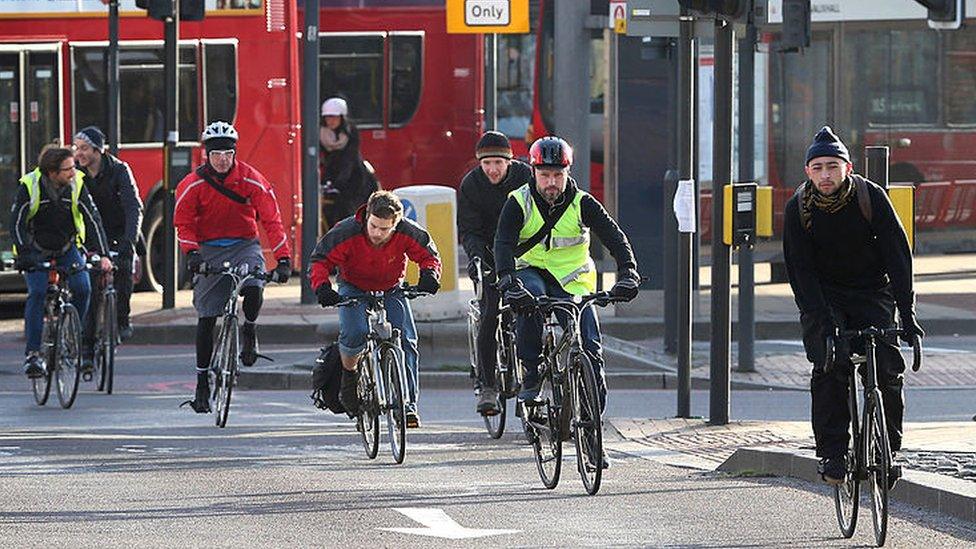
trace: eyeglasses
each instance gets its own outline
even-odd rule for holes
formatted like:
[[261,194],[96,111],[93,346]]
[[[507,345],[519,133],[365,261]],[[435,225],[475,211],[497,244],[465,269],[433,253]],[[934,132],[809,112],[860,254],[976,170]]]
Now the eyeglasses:
[[236,151],[232,149],[233,150],[214,150],[209,152],[208,155],[212,158],[228,158],[233,157]]
[[69,171],[73,171],[76,169],[74,165],[71,166],[66,168],[61,168],[57,171],[62,172]]

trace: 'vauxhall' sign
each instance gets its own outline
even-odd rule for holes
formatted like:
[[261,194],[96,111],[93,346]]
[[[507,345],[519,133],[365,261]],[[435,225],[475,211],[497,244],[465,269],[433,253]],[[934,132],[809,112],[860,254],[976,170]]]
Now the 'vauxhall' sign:
[[447,33],[529,33],[529,17],[528,0],[447,0]]

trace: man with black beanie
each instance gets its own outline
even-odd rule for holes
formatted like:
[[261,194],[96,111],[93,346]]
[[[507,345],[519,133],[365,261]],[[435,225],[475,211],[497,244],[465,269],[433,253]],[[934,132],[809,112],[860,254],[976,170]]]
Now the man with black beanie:
[[[504,134],[496,131],[486,131],[478,141],[475,153],[480,164],[468,172],[461,181],[458,197],[458,228],[461,242],[469,259],[468,274],[474,282],[481,285],[480,324],[477,340],[477,370],[480,395],[476,410],[483,415],[495,415],[500,412],[497,402],[497,390],[494,376],[496,356],[495,332],[497,328],[500,297],[494,285],[495,277],[493,272],[494,260],[492,252],[498,221],[503,206],[510,192],[533,180],[532,167],[518,160],[514,160],[510,142]],[[480,261],[482,272],[482,280],[478,280],[477,265]]]
[[[925,335],[915,318],[911,252],[906,234],[885,191],[874,183],[854,173],[847,148],[828,126],[819,131],[807,152],[805,170],[808,180],[800,185],[785,207],[783,246],[789,278],[799,310],[807,359],[813,364],[811,384],[812,421],[821,476],[830,484],[840,484],[845,480],[850,418],[847,403],[850,347],[838,341],[835,366],[825,373],[826,338],[838,329],[888,328],[894,324],[894,312],[898,311],[906,343]],[[878,385],[881,391],[892,452],[900,449],[902,440],[904,362],[899,352],[896,337],[877,341]]]
[[[119,334],[124,341],[133,335],[130,320],[130,300],[133,287],[133,264],[135,247],[139,237],[142,220],[143,206],[135,180],[129,165],[106,151],[105,135],[96,126],[88,126],[76,133],[73,139],[74,157],[84,176],[84,183],[99,210],[111,251],[119,254],[113,259],[114,269],[113,285],[116,291]],[[92,362],[92,347],[94,340],[95,314],[90,314],[86,324],[83,359],[86,364]],[[100,297],[99,292],[95,291],[92,299],[94,305]],[[98,307],[92,306],[90,310],[95,311]]]

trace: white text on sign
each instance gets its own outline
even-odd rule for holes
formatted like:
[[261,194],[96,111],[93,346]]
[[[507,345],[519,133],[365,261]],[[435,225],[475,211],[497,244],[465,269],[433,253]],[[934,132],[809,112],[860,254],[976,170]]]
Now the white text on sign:
[[502,26],[509,25],[511,16],[510,0],[465,0],[465,24],[469,26]]

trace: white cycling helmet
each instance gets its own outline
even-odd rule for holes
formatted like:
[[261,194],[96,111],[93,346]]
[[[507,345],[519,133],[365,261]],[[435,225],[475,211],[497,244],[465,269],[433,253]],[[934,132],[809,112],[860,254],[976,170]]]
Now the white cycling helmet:
[[205,142],[211,139],[218,138],[225,138],[233,140],[234,142],[238,141],[238,133],[232,125],[226,122],[217,120],[211,123],[206,127],[202,135],[201,141]]
[[344,99],[337,97],[328,98],[322,105],[321,110],[321,116],[348,116],[348,108],[347,103]]

